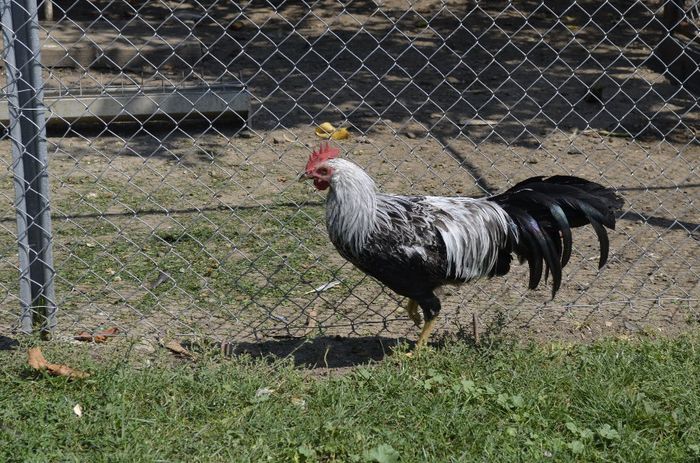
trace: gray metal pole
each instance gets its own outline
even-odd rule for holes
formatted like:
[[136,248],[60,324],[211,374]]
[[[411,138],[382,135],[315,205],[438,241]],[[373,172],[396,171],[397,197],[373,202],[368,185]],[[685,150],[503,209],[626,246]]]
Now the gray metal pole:
[[31,332],[33,325],[38,325],[43,333],[47,334],[56,327],[56,311],[52,249],[52,235],[48,179],[48,159],[47,155],[39,38],[36,0],[0,0],[5,66],[8,80],[7,93],[10,120],[9,133],[12,144],[20,270],[21,325],[23,332]]

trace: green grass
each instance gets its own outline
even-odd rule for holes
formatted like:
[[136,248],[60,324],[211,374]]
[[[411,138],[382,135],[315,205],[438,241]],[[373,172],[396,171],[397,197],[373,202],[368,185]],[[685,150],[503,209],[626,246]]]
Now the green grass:
[[[148,313],[159,303],[178,307],[193,302],[202,306],[229,304],[242,306],[251,301],[278,301],[292,294],[302,293],[335,278],[332,267],[319,265],[314,255],[335,254],[325,234],[316,231],[314,227],[322,218],[323,208],[309,207],[302,210],[280,207],[265,211],[242,209],[235,211],[214,211],[161,219],[163,223],[155,222],[155,231],[136,222],[121,218],[108,221],[96,219],[82,219],[78,225],[70,222],[57,221],[54,226],[56,234],[55,258],[57,268],[61,269],[57,293],[66,297],[61,306],[68,310],[89,300],[99,300],[105,287],[119,281],[121,286],[140,287],[144,281],[148,285],[157,279],[160,270],[172,277],[150,292],[144,291],[129,303],[143,313]],[[75,283],[83,287],[83,293],[71,293],[70,289]],[[348,287],[363,276],[359,273],[348,278]]]
[[[206,357],[195,364],[171,362],[158,356],[149,367],[134,368],[135,359],[122,347],[96,361],[91,346],[71,347],[51,342],[43,347],[50,361],[70,363],[94,373],[88,380],[72,381],[33,373],[25,366],[24,349],[0,353],[3,368],[0,377],[0,461],[416,461],[696,461],[700,456],[700,337],[688,336],[673,340],[607,341],[578,346],[519,346],[506,343],[478,350],[461,343],[450,343],[444,348],[413,356],[391,355],[378,365],[362,366],[345,375],[323,378],[293,367],[290,360],[270,363],[243,358]],[[79,419],[71,410],[79,402],[85,414]],[[261,387],[275,390],[262,395]]]

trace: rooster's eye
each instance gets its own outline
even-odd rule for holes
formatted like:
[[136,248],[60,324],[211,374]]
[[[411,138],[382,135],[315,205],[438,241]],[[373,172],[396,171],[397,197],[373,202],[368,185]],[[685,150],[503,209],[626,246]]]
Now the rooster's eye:
[[324,167],[322,167],[317,170],[318,174],[322,175],[326,175],[327,173],[327,169]]

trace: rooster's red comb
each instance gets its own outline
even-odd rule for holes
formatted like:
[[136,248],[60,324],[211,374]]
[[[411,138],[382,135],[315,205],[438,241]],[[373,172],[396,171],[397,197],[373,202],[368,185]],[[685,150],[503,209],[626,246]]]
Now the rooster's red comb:
[[313,151],[309,158],[306,166],[306,170],[308,171],[318,164],[327,160],[335,158],[339,155],[339,149],[331,147],[329,143],[322,143],[317,151]]

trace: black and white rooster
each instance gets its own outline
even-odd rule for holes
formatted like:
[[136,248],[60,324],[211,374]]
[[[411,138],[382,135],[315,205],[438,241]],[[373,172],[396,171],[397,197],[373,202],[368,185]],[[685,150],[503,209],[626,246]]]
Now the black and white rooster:
[[596,183],[572,176],[533,177],[523,181],[501,194],[482,198],[390,195],[378,192],[371,177],[354,163],[337,157],[339,152],[327,144],[312,153],[300,180],[313,179],[315,187],[320,190],[330,189],[326,203],[326,221],[330,240],[343,257],[399,294],[410,299],[406,311],[418,327],[421,320],[417,307],[421,308],[425,322],[417,344],[421,346],[427,342],[441,307],[440,301],[435,294],[436,289],[447,284],[458,284],[484,277],[508,274],[513,253],[530,265],[529,289],[537,288],[543,273],[552,275],[552,298],[560,287],[563,269],[572,254],[572,228],[590,224],[597,235],[600,246],[599,268],[607,262],[609,246],[606,228],[615,229],[615,213],[622,207],[623,201],[615,192]]

